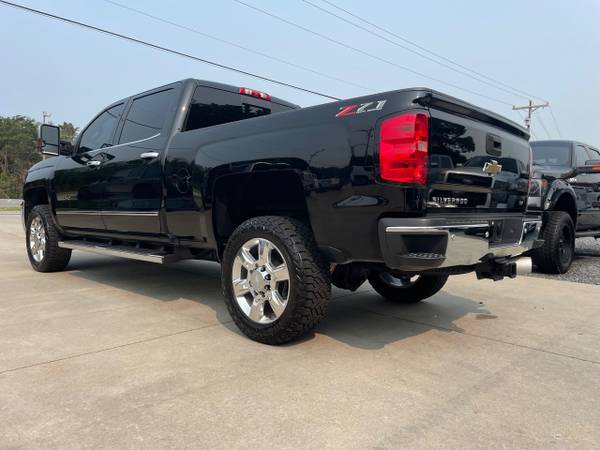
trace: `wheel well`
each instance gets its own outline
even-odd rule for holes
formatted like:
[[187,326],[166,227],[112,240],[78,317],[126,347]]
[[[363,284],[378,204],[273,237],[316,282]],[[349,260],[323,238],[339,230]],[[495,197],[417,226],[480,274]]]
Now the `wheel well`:
[[213,228],[219,247],[219,254],[221,254],[225,243],[234,230],[244,221],[256,216],[272,215],[292,217],[302,220],[310,226],[309,222],[304,190],[300,178],[296,172],[285,170],[231,175],[220,178],[215,184],[214,193]]
[[568,213],[572,219],[575,225],[577,221],[577,209],[576,204],[572,196],[566,193],[562,193],[551,210],[556,211],[562,211]]
[[33,207],[37,205],[44,204],[48,204],[48,197],[46,189],[42,187],[28,189],[24,194],[24,206],[23,204],[24,212],[24,217],[26,218]]

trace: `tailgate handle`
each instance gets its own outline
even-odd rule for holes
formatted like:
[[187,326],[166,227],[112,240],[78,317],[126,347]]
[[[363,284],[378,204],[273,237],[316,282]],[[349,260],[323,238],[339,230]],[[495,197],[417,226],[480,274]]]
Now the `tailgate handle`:
[[496,156],[501,156],[502,152],[502,143],[501,138],[495,135],[488,133],[486,136],[486,151],[489,155]]

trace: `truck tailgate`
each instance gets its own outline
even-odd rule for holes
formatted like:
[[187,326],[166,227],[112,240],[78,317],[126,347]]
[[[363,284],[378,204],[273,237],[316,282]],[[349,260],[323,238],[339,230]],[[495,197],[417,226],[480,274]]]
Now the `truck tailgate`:
[[530,152],[526,130],[500,116],[449,97],[431,96],[429,100],[430,117],[429,154],[427,210],[431,212],[472,212],[474,208],[481,212],[522,212],[526,209],[529,180]]

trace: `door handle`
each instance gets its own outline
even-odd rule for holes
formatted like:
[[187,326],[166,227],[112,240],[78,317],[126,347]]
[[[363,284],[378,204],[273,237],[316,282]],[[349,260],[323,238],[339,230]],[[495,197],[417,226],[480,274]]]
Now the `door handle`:
[[86,165],[92,167],[97,167],[101,165],[101,161],[97,160],[90,160],[86,162]]
[[153,159],[159,157],[159,153],[157,152],[145,152],[140,155],[141,160],[142,159],[147,160]]
[[486,134],[486,152],[490,155],[500,157],[502,153],[502,143],[501,138],[490,133]]

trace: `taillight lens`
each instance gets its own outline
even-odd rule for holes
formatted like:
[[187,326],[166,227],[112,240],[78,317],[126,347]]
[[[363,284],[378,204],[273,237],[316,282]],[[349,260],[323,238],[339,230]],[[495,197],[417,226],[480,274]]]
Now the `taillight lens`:
[[380,175],[383,180],[395,182],[425,185],[427,177],[428,157],[428,116],[423,113],[410,113],[388,119],[383,122],[380,133],[379,150]]

